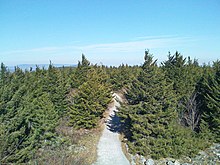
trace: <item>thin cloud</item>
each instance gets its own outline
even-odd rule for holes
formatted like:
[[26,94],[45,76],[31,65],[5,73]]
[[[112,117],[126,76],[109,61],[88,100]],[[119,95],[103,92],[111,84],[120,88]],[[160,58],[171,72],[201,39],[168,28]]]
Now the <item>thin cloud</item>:
[[2,55],[6,54],[4,55],[13,54],[25,53],[42,52],[47,53],[61,50],[74,49],[78,49],[78,47],[74,46],[55,46],[57,47],[53,46],[55,47],[44,47],[29,49],[17,50],[13,50],[11,51],[1,52]]
[[45,53],[43,54],[52,53],[62,53],[62,51],[69,52],[90,52],[95,53],[95,52],[99,53],[103,53],[108,52],[108,53],[115,52],[119,52],[117,53],[124,52],[133,52],[142,51],[145,49],[165,48],[178,46],[189,43],[191,41],[193,41],[192,38],[188,37],[165,36],[164,36],[146,36],[142,37],[136,37],[137,41],[118,42],[114,43],[98,44],[83,45],[79,46],[69,45],[63,46],[45,47],[37,48],[22,50],[16,50],[4,52],[1,52],[0,55],[16,55],[23,54],[40,53]]
[[173,35],[158,35],[160,36],[156,35],[158,36],[141,36],[133,38],[133,40],[145,40],[158,39],[171,38],[175,38],[179,36]]
[[80,47],[81,50],[92,51],[96,51],[101,52],[99,51],[108,52],[134,52],[146,49],[147,47],[148,49],[155,48],[153,49],[158,48],[171,47],[182,45],[180,44],[185,44],[191,40],[191,38],[187,37],[157,37],[159,38],[154,38],[135,41],[125,42],[114,43],[100,44],[89,45]]

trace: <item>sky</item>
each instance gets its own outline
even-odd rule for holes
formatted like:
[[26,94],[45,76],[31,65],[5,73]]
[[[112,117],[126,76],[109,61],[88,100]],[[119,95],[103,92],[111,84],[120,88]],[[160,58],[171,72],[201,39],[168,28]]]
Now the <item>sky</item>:
[[93,64],[116,65],[123,64],[136,65],[142,64],[145,50],[149,49],[150,51],[159,62],[166,60],[169,50],[173,55],[177,50],[184,56],[198,59],[200,63],[207,63],[220,59],[220,0],[115,0],[0,0],[0,61],[9,66],[23,64],[47,64],[50,60],[55,64],[77,64],[81,58],[82,52]]

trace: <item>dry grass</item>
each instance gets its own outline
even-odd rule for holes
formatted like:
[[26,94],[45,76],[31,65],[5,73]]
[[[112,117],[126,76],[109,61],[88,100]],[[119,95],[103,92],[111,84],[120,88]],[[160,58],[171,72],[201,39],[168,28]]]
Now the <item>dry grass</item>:
[[125,141],[124,136],[123,134],[120,134],[119,138],[121,142],[121,144],[122,150],[126,157],[129,161],[130,163],[131,161],[131,159],[129,154],[127,150]]
[[70,127],[68,127],[66,121],[68,120],[62,120],[56,130],[59,135],[66,139],[63,143],[55,147],[48,146],[48,147],[41,148],[33,159],[30,163],[31,164],[46,165],[44,164],[59,165],[86,165],[91,164],[95,162],[97,157],[97,144],[101,135],[101,127],[96,129],[89,130],[83,129],[78,130],[74,130]]
[[86,149],[82,152],[80,153],[83,158],[85,159],[85,163],[88,165],[89,164],[91,164],[95,162],[97,158],[97,145],[101,135],[101,131],[102,132],[100,128],[98,129],[94,129],[89,132],[85,135],[84,135],[82,139],[80,139],[79,144],[81,146],[85,146]]

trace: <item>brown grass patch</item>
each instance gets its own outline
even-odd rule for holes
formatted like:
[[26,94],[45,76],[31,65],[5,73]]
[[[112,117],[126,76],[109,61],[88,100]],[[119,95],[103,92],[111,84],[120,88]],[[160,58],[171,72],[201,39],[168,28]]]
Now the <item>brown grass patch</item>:
[[99,128],[94,129],[90,130],[85,129],[75,130],[71,127],[67,126],[67,120],[63,119],[60,123],[58,127],[56,128],[56,132],[64,139],[59,145],[55,146],[49,146],[39,149],[37,153],[33,159],[30,163],[31,164],[35,164],[42,165],[46,164],[59,165],[68,165],[72,164],[77,165],[86,165],[91,164],[95,162],[97,158],[97,144],[101,135],[102,130]]

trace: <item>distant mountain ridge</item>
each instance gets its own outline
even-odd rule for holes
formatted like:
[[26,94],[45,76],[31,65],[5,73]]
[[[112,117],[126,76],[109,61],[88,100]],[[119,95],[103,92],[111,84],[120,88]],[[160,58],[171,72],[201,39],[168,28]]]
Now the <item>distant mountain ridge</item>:
[[[49,64],[18,64],[20,65],[12,66],[7,66],[7,67],[10,71],[14,71],[16,66],[17,67],[18,67],[23,70],[30,70],[31,67],[34,71],[38,65],[39,68],[43,68],[47,69],[49,66]],[[62,66],[67,67],[75,67],[78,65],[74,64],[52,64],[53,66],[58,68],[60,67],[64,67]]]

